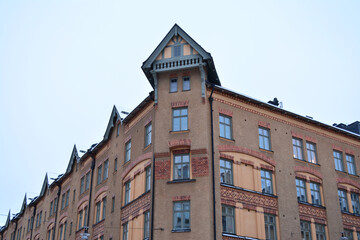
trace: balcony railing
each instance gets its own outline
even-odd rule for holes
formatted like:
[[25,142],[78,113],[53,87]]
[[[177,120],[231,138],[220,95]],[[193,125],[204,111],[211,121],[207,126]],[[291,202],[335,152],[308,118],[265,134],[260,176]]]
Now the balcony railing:
[[173,58],[161,60],[155,62],[153,67],[155,71],[159,72],[163,71],[167,71],[177,69],[188,68],[198,66],[201,62],[202,64],[202,58],[198,56],[188,56],[190,57],[185,57]]

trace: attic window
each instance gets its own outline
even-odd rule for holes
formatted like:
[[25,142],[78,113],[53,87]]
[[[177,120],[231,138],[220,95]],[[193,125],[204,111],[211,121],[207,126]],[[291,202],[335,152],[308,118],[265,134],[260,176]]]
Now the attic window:
[[178,57],[181,56],[181,45],[177,45],[179,46],[174,46],[173,49],[173,55],[174,57]]

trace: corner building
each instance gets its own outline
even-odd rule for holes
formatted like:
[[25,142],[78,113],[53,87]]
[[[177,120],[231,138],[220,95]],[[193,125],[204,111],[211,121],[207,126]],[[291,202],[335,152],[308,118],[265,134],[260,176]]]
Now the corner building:
[[276,101],[264,103],[222,87],[211,55],[207,52],[177,25],[175,25],[141,67],[154,90],[123,120],[114,106],[102,142],[92,145],[83,156],[79,157],[76,146],[73,150],[66,171],[50,184],[46,175],[39,196],[27,203],[26,196],[20,212],[8,220],[0,230],[1,240],[79,240],[83,238],[105,240],[176,239],[284,239],[340,239],[343,233],[348,239],[360,240],[359,168],[360,148],[359,122],[354,122],[354,133],[339,126],[330,126],[296,114],[277,106]]

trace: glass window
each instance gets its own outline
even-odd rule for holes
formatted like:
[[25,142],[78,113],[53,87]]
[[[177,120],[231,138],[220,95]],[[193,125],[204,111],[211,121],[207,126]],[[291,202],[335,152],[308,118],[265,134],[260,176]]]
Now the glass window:
[[130,201],[130,196],[131,198],[130,194],[131,188],[131,184],[130,186],[131,182],[129,181],[128,180],[125,184],[125,196],[124,203],[125,205],[129,203]]
[[83,211],[82,209],[79,213],[79,216],[78,229],[80,229],[84,226],[82,225],[83,223]]
[[302,140],[300,139],[294,138],[292,139],[293,147],[293,154],[295,155],[293,155],[295,159],[299,159],[301,160],[305,159],[303,157],[303,153]]
[[266,236],[266,240],[275,240],[277,239],[276,230],[276,219],[274,215],[268,214],[264,214],[265,230]]
[[225,205],[222,205],[222,222],[223,232],[236,234],[235,233],[235,216],[234,207]]
[[360,240],[360,232],[357,232],[357,236],[358,240]]
[[88,190],[90,187],[90,173],[89,171],[86,175],[85,188],[85,190]]
[[114,212],[115,208],[115,196],[113,196],[112,199],[112,205],[111,212]]
[[88,207],[87,205],[84,209],[84,221],[83,219],[84,224],[82,225],[87,226],[87,224],[88,218],[87,220],[88,216]]
[[321,201],[320,186],[318,183],[310,182],[310,186],[311,196],[312,204],[314,204],[321,205]]
[[307,154],[307,158],[308,162],[316,164],[317,162],[316,145],[316,144],[310,142],[306,142]]
[[108,172],[109,162],[107,159],[104,163],[103,179],[104,180],[106,180],[108,177]]
[[359,194],[352,192],[351,195],[351,199],[352,203],[353,213],[358,214],[360,214],[360,207],[359,198]]
[[190,202],[188,201],[184,201],[182,202],[174,202],[173,209],[173,229],[176,230],[186,229],[190,229]]
[[347,237],[348,240],[353,240],[353,231],[348,229],[344,229],[344,236]]
[[66,195],[65,203],[65,207],[68,206],[69,200],[69,198],[70,190],[67,190]]
[[119,159],[115,158],[114,163],[114,172],[117,171],[118,165],[118,160]]
[[173,56],[176,57],[181,56],[181,45],[177,45],[173,47],[173,52],[174,50]]
[[152,125],[150,122],[145,128],[145,147],[151,144],[152,127]]
[[315,223],[316,235],[316,240],[326,240],[325,225],[321,224],[319,224]]
[[65,193],[63,193],[62,196],[61,205],[61,209],[64,209],[65,205]]
[[301,239],[304,240],[311,240],[311,229],[310,222],[302,221],[300,221],[301,231]]
[[145,190],[145,191],[149,191],[151,188],[151,168],[150,166],[145,169],[146,175]]
[[272,179],[272,172],[270,171],[261,169],[261,177],[262,193],[264,193],[273,194]]
[[183,87],[182,85],[183,89],[181,90],[186,91],[190,90],[190,77],[186,76],[188,77],[183,77]]
[[229,139],[232,139],[232,121],[231,117],[230,117],[223,115],[219,115],[219,119],[220,137],[221,137]]
[[341,211],[345,211],[348,212],[347,194],[346,191],[338,189],[338,193],[340,205]]
[[347,168],[349,174],[356,175],[356,169],[355,165],[354,156],[346,154]]
[[171,79],[170,82],[170,92],[177,92],[177,78],[173,78],[175,79]]
[[335,169],[339,171],[344,171],[343,165],[342,154],[341,152],[337,151],[334,150],[333,153],[335,165]]
[[190,177],[190,163],[189,154],[184,154],[182,155],[174,155],[174,164],[173,169],[174,167],[174,171],[173,175],[175,180],[180,179],[189,179]]
[[126,224],[123,224],[123,236],[122,240],[128,240],[128,223],[124,223]]
[[130,161],[131,157],[131,140],[130,140],[126,143],[125,148],[125,162],[126,162]]
[[231,184],[232,186],[233,182],[233,174],[232,165],[232,161],[221,159],[220,160],[220,173],[221,183]]
[[147,211],[144,214],[144,238],[147,239],[149,238],[150,228],[150,213],[151,212]]
[[[81,180],[80,190],[80,194],[82,194],[84,191],[84,177],[82,177]],[[50,209],[50,216],[52,214]]]
[[106,208],[107,198],[105,197],[102,201],[102,219],[105,219],[106,215]]
[[101,205],[101,202],[97,202],[99,203],[96,203],[96,219],[95,223],[98,223],[100,220],[100,211],[101,207],[100,209]]
[[259,140],[259,148],[271,151],[270,140],[270,130],[265,128],[260,127],[258,128]]
[[297,195],[298,201],[307,202],[306,188],[306,184],[304,180],[300,179],[296,179],[296,185]]
[[117,136],[119,136],[120,132],[120,124],[118,124],[117,127]]
[[183,131],[188,130],[188,109],[186,108],[175,108],[177,109],[173,109],[173,131]]
[[98,168],[97,183],[98,184],[100,184],[102,180],[102,166],[101,164]]

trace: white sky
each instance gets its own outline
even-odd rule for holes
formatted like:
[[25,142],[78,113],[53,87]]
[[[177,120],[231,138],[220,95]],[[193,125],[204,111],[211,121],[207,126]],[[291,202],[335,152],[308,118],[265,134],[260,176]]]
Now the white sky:
[[343,122],[348,124],[360,119],[359,103],[360,75],[360,0],[334,1],[241,1],[182,1],[174,3],[170,1],[109,1],[82,0],[72,1],[36,0],[32,1],[0,0],[0,226],[4,225],[8,211],[19,213],[25,192],[29,198],[38,195],[46,172],[52,177],[65,171],[74,143],[80,149],[88,149],[92,143],[101,141],[114,103],[121,110],[131,110],[144,99],[152,89],[140,67],[175,23],[179,24],[188,34],[213,56],[222,86],[264,101],[277,98],[284,103],[284,108],[302,115],[308,115],[327,124]]

